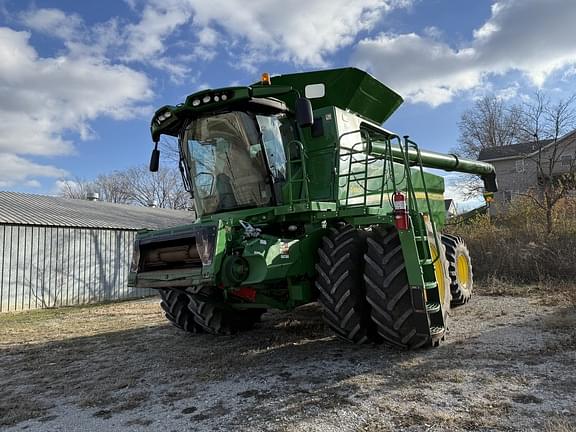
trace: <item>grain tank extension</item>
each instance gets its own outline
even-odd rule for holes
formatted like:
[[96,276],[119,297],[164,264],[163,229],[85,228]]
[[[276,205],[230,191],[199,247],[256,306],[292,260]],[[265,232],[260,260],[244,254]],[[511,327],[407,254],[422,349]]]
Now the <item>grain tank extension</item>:
[[183,182],[193,197],[198,218],[194,223],[170,229],[140,232],[137,237],[129,282],[134,287],[159,289],[167,319],[184,331],[231,334],[251,328],[268,308],[288,310],[317,300],[322,306],[323,318],[338,337],[354,343],[385,343],[402,349],[436,345],[446,336],[448,309],[468,302],[472,288],[472,268],[468,251],[461,237],[440,234],[445,221],[443,178],[423,170],[427,167],[480,175],[488,193],[497,191],[494,170],[490,164],[462,159],[454,155],[425,151],[407,137],[401,137],[380,126],[403,102],[399,95],[363,71],[349,68],[267,77],[250,86],[206,90],[188,96],[183,104],[161,107],[152,118],[151,131],[155,144],[150,169],[157,170],[159,157],[157,146],[162,134],[178,138]]

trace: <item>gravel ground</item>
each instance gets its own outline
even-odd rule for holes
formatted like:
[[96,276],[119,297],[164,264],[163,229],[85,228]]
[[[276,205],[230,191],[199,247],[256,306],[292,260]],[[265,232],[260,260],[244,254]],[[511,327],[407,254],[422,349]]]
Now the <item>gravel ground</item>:
[[545,304],[536,297],[476,296],[470,304],[452,311],[450,329],[446,342],[438,348],[403,353],[379,346],[352,346],[333,338],[320,320],[317,306],[312,305],[290,313],[267,313],[257,329],[234,337],[190,336],[167,324],[155,299],[91,307],[0,315],[0,429],[4,431],[279,431],[454,431],[467,430],[576,431],[576,308]]

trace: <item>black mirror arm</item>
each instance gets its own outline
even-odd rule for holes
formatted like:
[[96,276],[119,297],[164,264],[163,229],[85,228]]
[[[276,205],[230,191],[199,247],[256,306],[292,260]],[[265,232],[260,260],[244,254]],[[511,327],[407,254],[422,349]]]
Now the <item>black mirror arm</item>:
[[158,143],[156,140],[155,144],[154,149],[153,149],[150,161],[149,170],[152,172],[157,172],[159,167],[160,150],[158,148]]

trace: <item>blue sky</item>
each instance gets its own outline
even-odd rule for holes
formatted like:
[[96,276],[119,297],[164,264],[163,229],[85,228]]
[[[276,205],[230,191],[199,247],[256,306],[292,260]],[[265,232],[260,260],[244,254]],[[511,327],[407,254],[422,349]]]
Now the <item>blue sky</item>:
[[76,178],[90,179],[99,174],[148,162],[151,145],[148,128],[151,114],[159,105],[179,103],[189,94],[203,88],[247,84],[258,80],[261,72],[282,73],[352,65],[365,69],[406,97],[406,102],[384,126],[401,134],[409,134],[425,148],[447,152],[457,145],[459,115],[483,95],[491,92],[511,102],[521,101],[540,88],[556,98],[576,92],[576,38],[572,29],[576,20],[576,2],[572,0],[280,0],[101,0],[97,2],[70,0],[0,0],[0,165],[0,189],[41,193],[56,193],[61,180]]

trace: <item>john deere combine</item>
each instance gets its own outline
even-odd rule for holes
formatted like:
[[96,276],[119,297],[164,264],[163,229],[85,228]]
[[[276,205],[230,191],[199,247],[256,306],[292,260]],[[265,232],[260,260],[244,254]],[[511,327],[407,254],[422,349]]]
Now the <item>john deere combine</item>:
[[406,136],[402,138],[380,126],[403,102],[399,95],[369,75],[357,69],[349,68],[262,78],[251,86],[206,90],[188,96],[184,103],[160,108],[152,119],[151,130],[154,147],[150,170],[158,170],[160,135],[178,137],[183,182],[194,198],[198,219],[189,225],[166,230],[141,232],[136,241],[129,283],[136,287],[159,289],[167,319],[185,331],[230,334],[250,328],[268,308],[287,310],[317,300],[322,306],[325,321],[339,337],[354,343],[387,343],[403,349],[437,345],[446,333],[448,308],[467,302],[472,288],[472,270],[468,252],[461,238],[440,234],[445,218],[443,178],[425,171],[424,167],[481,175],[487,192],[497,191],[493,166],[489,164],[422,150]]

